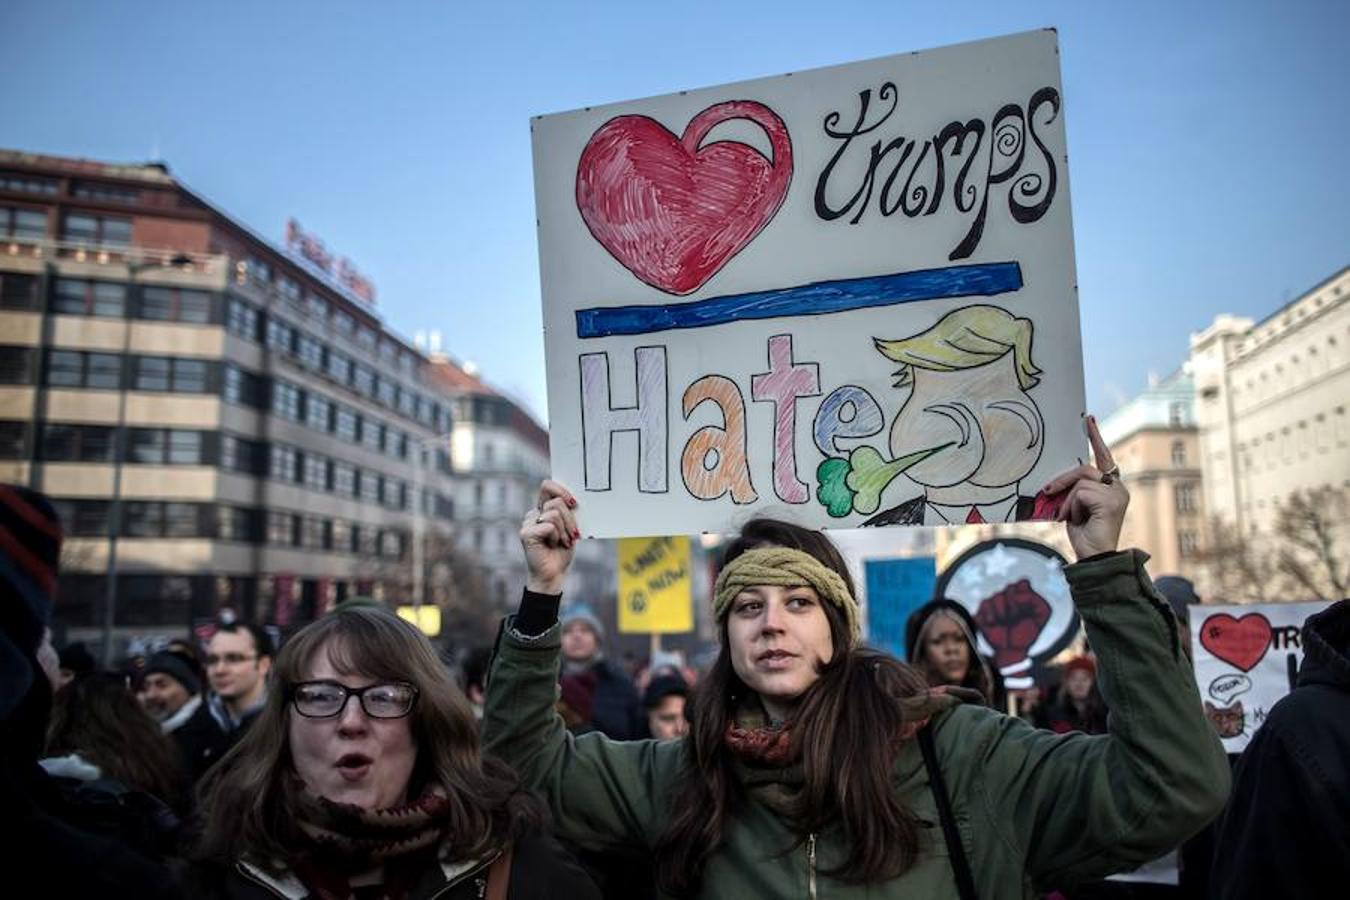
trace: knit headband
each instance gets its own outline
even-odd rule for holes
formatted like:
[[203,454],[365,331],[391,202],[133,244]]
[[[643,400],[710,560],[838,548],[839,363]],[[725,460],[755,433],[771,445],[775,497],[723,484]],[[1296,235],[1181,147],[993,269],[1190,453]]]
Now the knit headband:
[[759,585],[771,585],[784,587],[812,586],[821,598],[831,603],[843,613],[849,630],[851,646],[861,643],[861,628],[858,604],[840,575],[806,552],[790,548],[773,546],[750,549],[722,567],[714,588],[713,611],[718,622],[725,617],[735,596],[743,589]]

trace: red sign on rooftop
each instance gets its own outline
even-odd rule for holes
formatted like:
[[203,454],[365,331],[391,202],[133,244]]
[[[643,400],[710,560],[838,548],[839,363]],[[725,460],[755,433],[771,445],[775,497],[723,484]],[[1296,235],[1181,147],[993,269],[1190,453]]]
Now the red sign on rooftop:
[[304,231],[293,217],[287,221],[285,244],[287,250],[366,304],[374,306],[377,293],[372,282],[361,274],[347,258],[334,256],[318,237]]

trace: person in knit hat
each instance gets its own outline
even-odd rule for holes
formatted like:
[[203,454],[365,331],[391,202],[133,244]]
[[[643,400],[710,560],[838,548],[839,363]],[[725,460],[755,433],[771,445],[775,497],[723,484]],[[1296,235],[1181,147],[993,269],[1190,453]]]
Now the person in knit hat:
[[187,659],[175,652],[161,651],[152,655],[147,662],[139,694],[143,707],[158,721],[163,732],[171,736],[179,751],[186,771],[195,783],[230,745],[229,735],[220,727],[204,700],[200,676]]
[[567,679],[570,699],[569,709],[578,716],[572,727],[575,734],[598,730],[614,740],[631,740],[645,736],[645,718],[636,688],[624,672],[604,656],[605,627],[593,610],[585,603],[577,603],[565,610],[562,615],[562,676]]
[[62,531],[54,507],[44,495],[23,487],[0,484],[0,809],[5,810],[7,859],[22,861],[23,870],[39,878],[41,896],[169,898],[179,896],[167,869],[140,854],[113,834],[94,834],[72,824],[86,819],[80,805],[39,765],[52,708],[53,674],[59,669],[59,660],[50,643],[48,624],[56,593]]

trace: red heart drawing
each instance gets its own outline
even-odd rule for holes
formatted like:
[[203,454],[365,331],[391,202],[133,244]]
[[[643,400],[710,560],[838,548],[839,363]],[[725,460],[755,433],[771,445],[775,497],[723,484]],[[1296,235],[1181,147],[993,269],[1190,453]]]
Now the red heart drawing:
[[1213,656],[1246,672],[1255,667],[1266,654],[1271,642],[1272,628],[1267,618],[1261,613],[1251,613],[1238,618],[1225,614],[1215,614],[1205,619],[1200,628],[1200,642]]
[[[770,108],[754,101],[729,101],[710,106],[694,117],[679,138],[650,117],[631,115],[613,118],[593,134],[581,155],[577,168],[576,203],[585,223],[598,242],[640,280],[667,293],[685,295],[701,287],[768,224],[784,201],[792,174],[792,146],[785,124]],[[718,123],[745,118],[760,126],[769,137],[774,159],[770,161],[754,147],[738,141],[716,141],[700,149],[701,141]]]

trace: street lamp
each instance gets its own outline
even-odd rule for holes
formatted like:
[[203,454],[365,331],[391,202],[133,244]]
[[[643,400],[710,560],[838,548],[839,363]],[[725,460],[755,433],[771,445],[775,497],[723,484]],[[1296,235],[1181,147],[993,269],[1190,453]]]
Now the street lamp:
[[105,666],[112,666],[117,589],[118,565],[117,550],[121,527],[121,488],[123,459],[128,443],[125,438],[126,399],[130,386],[127,382],[128,360],[133,319],[131,304],[136,302],[134,289],[138,273],[147,269],[170,267],[181,269],[192,265],[193,260],[181,251],[168,260],[126,262],[128,276],[127,307],[124,311],[124,332],[120,360],[120,385],[116,426],[113,439],[114,465],[112,492],[108,523],[109,544],[105,583],[101,656]]

